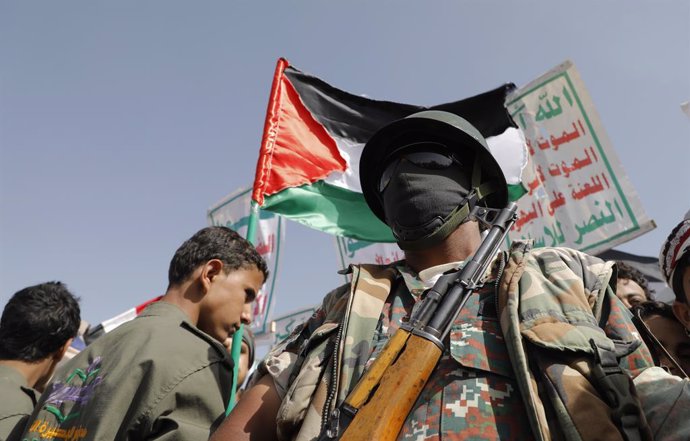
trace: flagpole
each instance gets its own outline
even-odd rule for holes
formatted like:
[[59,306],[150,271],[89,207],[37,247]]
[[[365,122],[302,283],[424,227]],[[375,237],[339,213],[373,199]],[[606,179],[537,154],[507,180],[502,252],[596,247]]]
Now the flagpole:
[[[269,99],[257,168],[250,206],[250,211],[246,236],[247,240],[254,245],[256,245],[256,232],[259,220],[260,206],[264,200],[264,191],[266,184],[266,178],[263,171],[267,169],[264,165],[265,158],[271,157],[266,153],[272,150],[275,136],[275,132],[268,129],[277,123],[279,111],[274,106],[281,101],[278,98],[280,91],[280,80],[283,72],[289,65],[288,61],[282,57],[277,61]],[[237,380],[237,368],[235,370],[232,382],[231,396],[226,411],[226,417],[231,412],[236,403],[236,399],[235,392]],[[236,368],[239,363],[239,351],[231,354]],[[235,335],[241,337],[243,328]],[[233,349],[236,340],[238,339],[233,337]]]
[[228,416],[234,407],[237,401],[236,392],[237,394],[237,384],[241,352],[241,346],[244,329],[244,324],[240,324],[239,329],[236,330],[232,337],[231,351],[231,356],[234,362],[233,365],[233,378],[231,384],[232,388],[230,392],[230,396],[225,415]]
[[260,208],[257,202],[252,199],[250,205],[250,212],[246,239],[256,246],[256,232],[258,223],[259,215]]
[[[236,394],[238,370],[240,359],[240,351],[243,328],[242,324],[239,329],[233,334],[232,343],[231,357],[234,363],[233,376],[231,384],[230,398],[226,410],[226,417],[232,410],[236,403]],[[256,245],[256,233],[259,217],[260,206],[252,199],[250,205],[250,211],[246,239],[254,245]]]

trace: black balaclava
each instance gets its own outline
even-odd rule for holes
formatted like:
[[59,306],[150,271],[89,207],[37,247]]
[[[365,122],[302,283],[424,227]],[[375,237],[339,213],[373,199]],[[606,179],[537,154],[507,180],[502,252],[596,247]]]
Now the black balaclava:
[[[403,158],[391,162],[388,167],[395,167],[390,180],[381,195],[387,223],[392,229],[397,240],[404,242],[414,241],[427,236],[441,228],[451,213],[463,203],[470,190],[472,167],[467,167],[454,164],[445,169],[430,170],[416,165]],[[439,237],[435,242],[439,242],[446,237]]]

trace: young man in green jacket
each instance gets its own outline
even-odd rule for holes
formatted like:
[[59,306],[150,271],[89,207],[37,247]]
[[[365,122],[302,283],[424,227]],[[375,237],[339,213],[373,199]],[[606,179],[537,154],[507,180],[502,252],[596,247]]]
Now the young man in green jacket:
[[254,300],[267,275],[266,264],[252,245],[234,231],[224,227],[208,227],[197,232],[176,251],[169,268],[169,287],[161,300],[149,306],[136,318],[98,339],[66,365],[62,375],[44,393],[27,425],[22,439],[117,440],[206,440],[223,418],[232,383],[232,362],[222,342],[240,326],[244,304]]
[[27,419],[33,411],[37,400],[77,333],[80,323],[80,309],[77,299],[70,293],[65,285],[59,282],[48,282],[25,288],[15,293],[4,308],[0,322],[0,440],[15,440],[21,433]]

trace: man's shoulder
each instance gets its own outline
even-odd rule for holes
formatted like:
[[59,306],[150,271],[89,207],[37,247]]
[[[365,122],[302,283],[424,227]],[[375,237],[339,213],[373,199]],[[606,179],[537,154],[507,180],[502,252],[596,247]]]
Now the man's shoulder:
[[33,411],[34,403],[31,397],[25,389],[28,389],[5,377],[0,377],[0,401],[0,420],[13,416],[20,415],[29,415]]
[[[51,427],[83,429],[96,439],[114,439],[115,434],[123,427],[130,427],[137,430],[151,423],[156,416],[153,410],[163,398],[175,394],[181,384],[185,384],[185,394],[197,394],[187,402],[194,402],[198,396],[210,394],[224,384],[225,378],[230,378],[231,364],[228,357],[223,355],[224,347],[206,340],[210,338],[183,319],[170,320],[158,315],[145,314],[115,329],[99,338],[78,354],[64,367],[41,399],[39,411],[30,422],[28,430],[32,435],[37,431],[35,424],[46,422]],[[52,411],[53,407],[60,410],[59,416]]]
[[[345,283],[332,290],[325,296],[321,306],[317,312],[323,314],[322,321],[329,322],[342,320],[347,308],[351,293],[355,288],[361,291],[369,294],[386,296],[390,290],[390,285],[399,274],[398,267],[402,261],[384,265],[372,264],[353,264],[342,274],[350,274],[350,281]],[[374,316],[378,318],[380,310]]]
[[188,353],[193,352],[210,355],[214,358],[224,358],[224,350],[221,344],[192,324],[183,312],[173,305],[162,302],[157,302],[146,309],[135,319],[120,326],[105,336],[102,345],[107,347],[112,342],[123,340],[136,347],[144,346],[149,349],[148,353],[154,353],[171,354],[171,351]]
[[547,310],[557,303],[565,301],[565,296],[573,302],[583,305],[583,313],[591,314],[593,304],[596,311],[601,305],[612,280],[612,263],[571,248],[559,247],[530,248],[528,244],[514,243],[511,249],[510,263],[506,272],[511,278],[519,275],[519,283],[513,286],[518,289],[524,309],[529,305],[534,308]]
[[511,253],[524,253],[534,258],[548,259],[549,258],[554,259],[571,260],[575,259],[585,261],[598,262],[602,261],[600,258],[579,250],[573,248],[561,246],[561,247],[533,247],[533,241],[516,241],[511,244]]
[[522,242],[515,242],[510,249],[513,256],[518,255],[524,256],[525,264],[529,267],[538,269],[544,273],[557,273],[563,269],[566,268],[573,273],[583,276],[589,275],[595,278],[599,278],[603,275],[610,273],[613,263],[605,261],[595,256],[572,248],[564,247],[546,247],[532,248],[530,244]]
[[34,409],[34,401],[29,394],[32,390],[18,384],[8,377],[0,377],[0,439],[9,439],[10,434],[14,437],[16,431],[21,431],[26,421]]
[[123,375],[128,378],[136,377],[137,373],[143,377],[154,375],[162,380],[169,376],[176,376],[181,372],[198,370],[215,363],[223,362],[229,366],[229,358],[223,346],[179,316],[151,314],[143,314],[133,320],[122,325],[97,339],[78,354],[65,366],[63,376],[69,376],[77,369],[83,369],[98,359],[103,370],[108,372],[111,377]]

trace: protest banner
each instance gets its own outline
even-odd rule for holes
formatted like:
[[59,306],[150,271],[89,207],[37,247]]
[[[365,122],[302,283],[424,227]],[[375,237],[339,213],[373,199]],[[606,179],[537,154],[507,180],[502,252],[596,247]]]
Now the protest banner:
[[632,185],[623,171],[618,158],[604,130],[590,97],[573,63],[568,61],[508,95],[505,106],[525,135],[530,159],[523,175],[523,182],[529,192],[518,201],[518,218],[508,240],[535,239],[535,246],[566,246],[594,254],[630,240],[654,228],[654,221],[648,218]]
[[[267,211],[260,211],[255,246],[257,250],[265,260],[269,269],[269,276],[253,304],[253,320],[251,328],[257,339],[270,338],[270,315],[274,300],[274,288],[278,267],[280,251],[284,242],[285,225],[282,217]],[[251,195],[252,189],[248,188],[239,190],[226,197],[208,210],[208,220],[210,225],[217,226],[226,226],[236,231],[245,238],[248,230]]]
[[[348,268],[350,264],[370,263],[382,265],[388,264],[405,258],[403,252],[395,243],[383,243],[371,242],[340,236],[336,236],[336,246],[342,270]],[[346,282],[350,280],[346,274],[345,278]]]
[[310,318],[316,309],[316,305],[312,307],[307,307],[285,314],[274,319],[271,325],[271,328],[273,339],[271,344],[274,345],[288,337],[295,327]]

